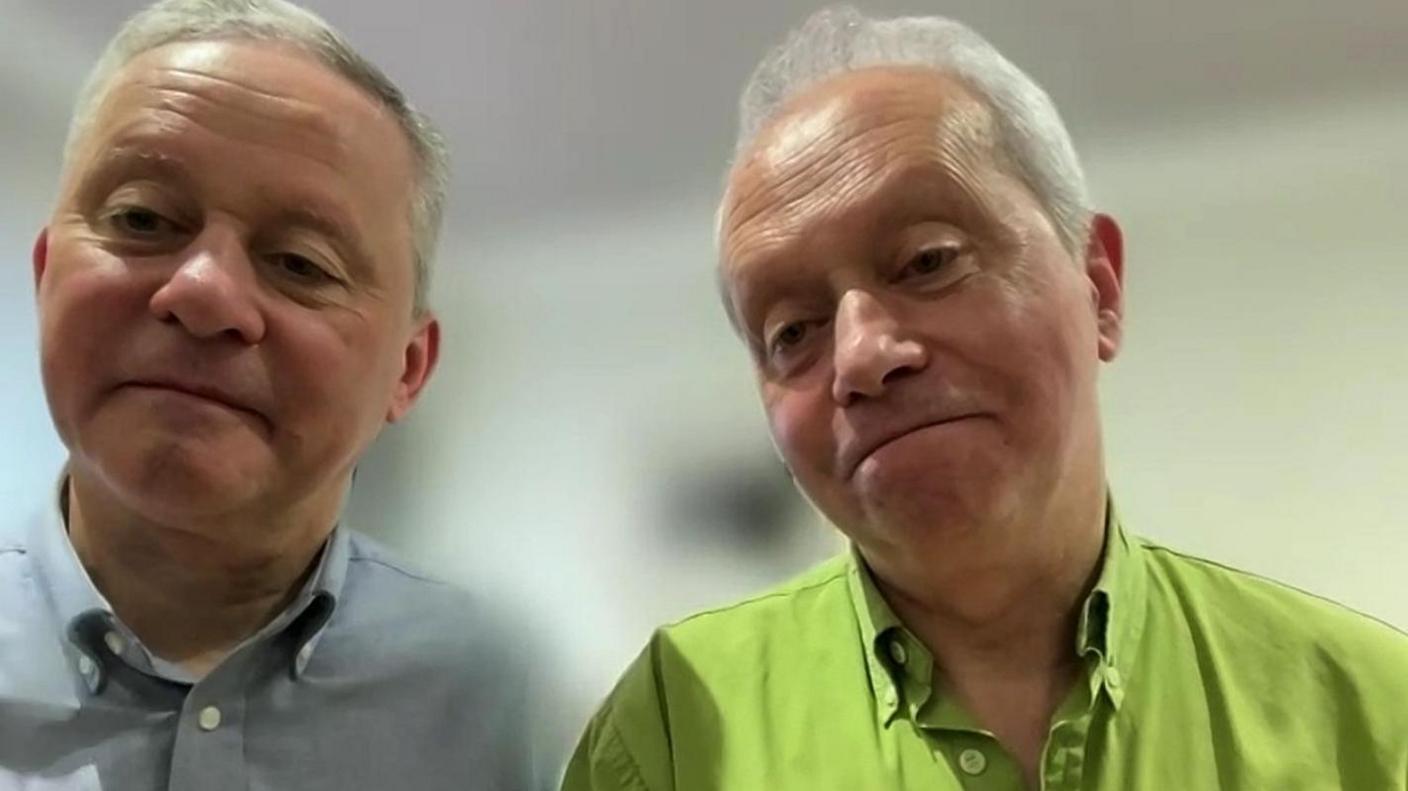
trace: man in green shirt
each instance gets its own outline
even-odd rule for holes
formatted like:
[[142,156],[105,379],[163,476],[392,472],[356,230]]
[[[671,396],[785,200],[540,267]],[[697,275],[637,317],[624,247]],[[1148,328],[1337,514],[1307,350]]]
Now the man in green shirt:
[[659,630],[591,723],[566,773],[568,791],[964,789],[1408,789],[1408,637],[1378,622],[1278,584],[1152,545],[1124,531],[1106,488],[1097,395],[1098,370],[1122,345],[1122,238],[1114,219],[1091,211],[1073,146],[1046,94],[975,33],[939,17],[873,21],[841,8],[818,13],[761,64],[744,93],[739,146],[720,214],[721,283],[728,314],[750,349],[774,440],[802,490],[851,541],[851,551],[774,590]]

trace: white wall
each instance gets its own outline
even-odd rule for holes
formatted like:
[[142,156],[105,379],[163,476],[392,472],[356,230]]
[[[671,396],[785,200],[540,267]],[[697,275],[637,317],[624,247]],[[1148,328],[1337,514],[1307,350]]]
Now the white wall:
[[1385,96],[1378,102],[1297,108],[1179,131],[1160,138],[1101,144],[1090,161],[1099,194],[1125,218],[1129,249],[1130,341],[1106,388],[1112,475],[1122,508],[1136,528],[1178,547],[1270,575],[1408,628],[1408,349],[1408,185],[1408,97]]

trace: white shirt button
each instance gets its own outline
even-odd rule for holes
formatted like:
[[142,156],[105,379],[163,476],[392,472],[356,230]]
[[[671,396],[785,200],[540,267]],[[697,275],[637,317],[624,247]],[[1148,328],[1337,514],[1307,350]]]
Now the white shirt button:
[[80,654],[78,658],[78,669],[83,676],[92,676],[96,670],[96,666],[92,659],[85,654]]
[[907,662],[907,652],[902,642],[898,640],[894,640],[889,645],[890,656],[895,663],[902,666]]
[[221,712],[216,706],[207,706],[201,710],[198,716],[198,724],[201,729],[208,732],[218,728],[222,718]]
[[975,776],[984,772],[987,766],[987,760],[984,754],[980,750],[970,748],[962,751],[959,756],[959,765],[962,771],[968,775]]
[[104,636],[104,642],[112,653],[121,657],[126,647],[126,643],[123,637],[115,631],[108,631]]

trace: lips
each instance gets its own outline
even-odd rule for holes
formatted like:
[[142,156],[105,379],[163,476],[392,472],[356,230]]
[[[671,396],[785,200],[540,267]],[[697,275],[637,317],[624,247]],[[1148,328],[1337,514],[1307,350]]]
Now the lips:
[[862,463],[873,454],[888,444],[909,434],[923,429],[956,423],[960,421],[981,417],[978,413],[966,413],[957,415],[937,418],[928,418],[892,426],[878,427],[858,433],[853,440],[843,443],[838,456],[839,466],[846,481],[853,477]]
[[132,380],[125,385],[129,387],[170,391],[209,401],[232,410],[248,414],[267,424],[267,417],[259,410],[249,404],[249,400],[238,395],[225,388],[205,382],[185,381],[163,378]]

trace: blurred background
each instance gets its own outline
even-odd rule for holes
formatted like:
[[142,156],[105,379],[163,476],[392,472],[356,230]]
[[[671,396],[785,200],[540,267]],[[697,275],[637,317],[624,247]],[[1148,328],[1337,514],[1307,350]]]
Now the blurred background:
[[[439,376],[413,419],[388,431],[361,469],[349,520],[432,569],[516,607],[554,685],[549,738],[563,750],[655,625],[781,580],[842,546],[793,490],[768,441],[744,352],[728,330],[713,289],[712,215],[732,143],[736,92],[760,55],[820,3],[742,0],[311,0],[307,4],[339,27],[447,129],[457,168],[433,298],[447,333]],[[1111,482],[1129,527],[1168,545],[1284,580],[1408,629],[1408,42],[1408,4],[1401,0],[1187,0],[1172,4],[1118,0],[893,2],[862,3],[873,14],[943,12],[973,25],[1050,91],[1074,133],[1099,206],[1121,220],[1127,237],[1128,342],[1103,382]],[[26,512],[47,495],[64,455],[51,431],[39,382],[29,252],[53,197],[69,106],[88,67],[138,0],[0,0],[0,255],[0,368],[4,373],[0,495]]]

